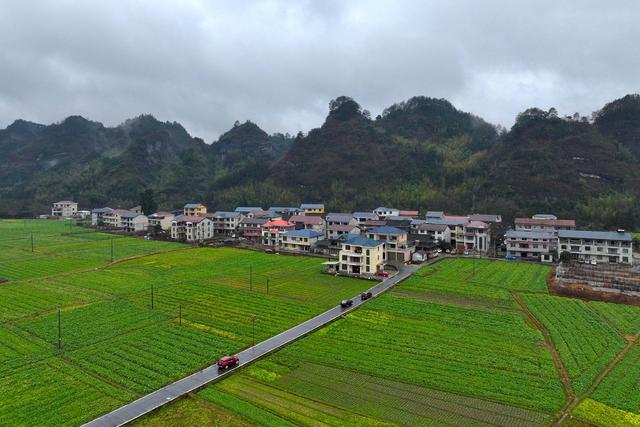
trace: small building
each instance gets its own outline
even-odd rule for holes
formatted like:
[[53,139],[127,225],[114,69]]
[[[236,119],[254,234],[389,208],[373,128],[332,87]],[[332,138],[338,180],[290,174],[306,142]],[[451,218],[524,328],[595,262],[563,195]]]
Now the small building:
[[493,214],[470,214],[468,217],[470,221],[478,221],[493,224],[500,224],[502,223],[502,219],[501,215]]
[[130,211],[122,209],[114,209],[110,211],[103,214],[103,222],[104,226],[109,227],[115,229],[122,229],[122,220],[121,215]]
[[328,225],[326,234],[329,239],[333,239],[337,238],[342,235],[350,235],[348,234],[356,235],[360,234],[361,230],[358,226],[351,224],[343,225],[345,224],[336,224],[332,225]]
[[375,221],[379,220],[379,217],[373,212],[355,212],[351,215],[356,221],[358,225],[360,225],[368,221]]
[[238,227],[238,234],[242,237],[252,242],[257,243],[261,242],[262,236],[262,229],[264,225],[270,221],[266,218],[250,217],[245,217],[240,220]]
[[556,245],[556,238],[553,232],[547,231],[536,231],[508,230],[505,236],[505,241],[507,252],[507,256],[514,257],[526,260],[532,260],[544,262],[553,262],[553,257],[552,252]]
[[294,225],[284,220],[276,220],[274,221],[270,221],[264,224],[262,228],[262,244],[266,247],[270,249],[278,250],[279,245],[281,241],[281,235],[286,232],[294,230]]
[[602,231],[570,230],[560,230],[557,232],[558,240],[558,249],[560,253],[565,252],[569,252],[572,259],[583,261],[594,261],[597,263],[614,263],[633,264],[633,255],[632,238],[631,234],[622,230],[612,232]]
[[362,236],[356,236],[350,238],[342,243],[339,255],[338,273],[342,274],[353,275],[365,277],[373,277],[375,273],[384,269],[385,261],[385,242]]
[[289,222],[293,224],[296,230],[302,230],[304,229],[313,230],[323,234],[325,233],[325,229],[326,223],[324,219],[319,216],[303,215],[295,215],[289,218]]
[[[490,243],[491,239],[490,234],[490,224],[480,221],[470,221],[464,225],[464,250],[469,251],[475,251],[485,253],[490,249]],[[460,246],[459,242],[457,246]]]
[[198,203],[188,203],[184,205],[183,211],[183,215],[186,216],[204,216],[207,212],[207,208],[205,205]]
[[129,209],[128,210],[135,213],[141,214],[143,213],[141,205],[137,205]]
[[395,227],[389,226],[384,226],[368,231],[367,236],[371,239],[385,242],[386,262],[397,266],[404,265],[411,261],[411,255],[413,248],[408,245],[408,233],[405,231]]
[[427,211],[425,218],[426,220],[435,219],[444,219],[445,215],[443,211]]
[[175,218],[175,214],[168,212],[161,211],[153,214],[148,217],[149,224],[149,228],[155,229],[159,226],[162,230],[166,231],[170,231],[172,223]]
[[306,216],[307,215],[323,215],[325,212],[325,208],[324,204],[301,204],[300,208]]
[[231,236],[235,234],[238,228],[242,216],[240,212],[218,211],[212,214],[205,214],[205,216],[212,220],[214,224],[214,235],[219,236]]
[[179,215],[172,220],[171,233],[172,239],[185,242],[201,242],[213,238],[214,229],[213,226],[213,221],[204,216],[195,216]]
[[372,212],[375,214],[380,218],[384,219],[385,218],[389,216],[397,216],[400,214],[400,210],[395,208],[383,207],[378,207]]
[[316,245],[318,241],[324,235],[317,231],[309,229],[302,229],[298,230],[293,230],[282,233],[279,248],[283,250],[302,253],[308,253]]
[[97,208],[92,210],[91,213],[91,222],[92,226],[103,226],[105,225],[104,220],[104,215],[113,211],[113,209],[109,207],[105,207],[103,208]]
[[127,211],[120,214],[121,221],[121,225],[124,232],[130,233],[146,231],[148,228],[149,223],[148,218],[144,215],[140,213],[129,211]]
[[287,207],[273,206],[268,209],[268,211],[275,213],[279,218],[284,220],[288,220],[291,216],[296,215],[304,214],[304,212],[301,208],[295,207]]
[[72,218],[76,216],[78,209],[78,204],[75,202],[67,200],[63,200],[52,204],[51,216],[55,218]]

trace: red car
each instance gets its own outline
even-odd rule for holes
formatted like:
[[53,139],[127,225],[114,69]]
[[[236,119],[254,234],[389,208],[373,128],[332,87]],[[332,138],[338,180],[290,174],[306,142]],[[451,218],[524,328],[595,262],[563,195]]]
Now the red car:
[[238,364],[239,360],[238,356],[234,355],[233,356],[229,355],[228,356],[224,356],[218,360],[217,364],[219,369],[226,369],[234,366]]
[[376,274],[377,276],[386,278],[389,277],[389,273],[386,271],[378,271]]

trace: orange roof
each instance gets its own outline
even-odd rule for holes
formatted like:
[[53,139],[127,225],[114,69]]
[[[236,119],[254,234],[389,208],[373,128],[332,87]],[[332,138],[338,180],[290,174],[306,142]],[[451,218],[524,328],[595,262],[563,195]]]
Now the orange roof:
[[289,221],[282,220],[274,220],[276,221],[271,221],[263,225],[263,227],[267,228],[270,227],[283,227],[290,226],[293,225],[288,222]]

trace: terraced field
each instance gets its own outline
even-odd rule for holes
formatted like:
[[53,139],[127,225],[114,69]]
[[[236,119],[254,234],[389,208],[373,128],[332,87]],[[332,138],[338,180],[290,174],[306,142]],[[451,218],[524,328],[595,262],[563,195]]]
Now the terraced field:
[[[487,425],[524,426],[547,425],[560,417],[569,391],[584,400],[565,422],[580,425],[581,419],[594,424],[635,425],[640,398],[640,347],[636,345],[598,386],[598,378],[625,346],[625,336],[639,332],[640,308],[548,296],[545,282],[550,268],[532,264],[457,259],[443,261],[421,270],[391,291],[336,322],[220,382],[138,421],[141,426],[191,425],[199,414],[207,414],[208,425],[312,426],[321,425],[351,426],[390,425]],[[569,388],[564,389],[551,350],[552,346],[558,349],[559,360],[569,374]],[[533,313],[551,339],[547,341],[539,327],[529,317]],[[524,300],[526,311],[517,303]]]
[[[183,245],[118,237],[113,240],[115,259],[135,257],[109,266],[112,236],[92,232],[61,221],[0,221],[0,275],[12,280],[0,285],[0,425],[41,425],[64,426],[82,423],[130,401],[143,394],[208,365],[221,354],[237,351],[253,342],[254,331],[249,318],[256,316],[255,339],[260,340],[313,316],[345,297],[352,296],[369,287],[372,283],[320,274],[322,259],[280,256],[230,249],[193,249]],[[58,346],[58,318],[60,322],[60,350]],[[34,253],[31,249],[31,232],[34,236]]]

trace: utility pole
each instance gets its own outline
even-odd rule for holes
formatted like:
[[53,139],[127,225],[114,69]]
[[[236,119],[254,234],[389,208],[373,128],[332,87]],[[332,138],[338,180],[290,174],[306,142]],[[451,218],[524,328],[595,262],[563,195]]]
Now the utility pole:
[[250,272],[249,276],[250,291],[252,291],[252,265],[250,264],[249,268]]
[[32,254],[34,251],[34,245],[33,232],[30,233],[31,249]]
[[110,256],[111,262],[112,264],[114,259],[113,248],[113,236],[111,236],[110,241]]
[[154,307],[154,287],[152,283],[151,285],[151,308],[153,311]]
[[251,318],[252,326],[252,348],[255,347],[255,327],[256,317],[254,314]]
[[58,344],[57,345],[59,351],[61,348],[61,310],[59,306],[57,315],[58,314],[57,318],[58,332],[57,336],[58,340]]
[[266,284],[267,294],[269,294],[269,285],[270,279],[267,278],[266,280]]

